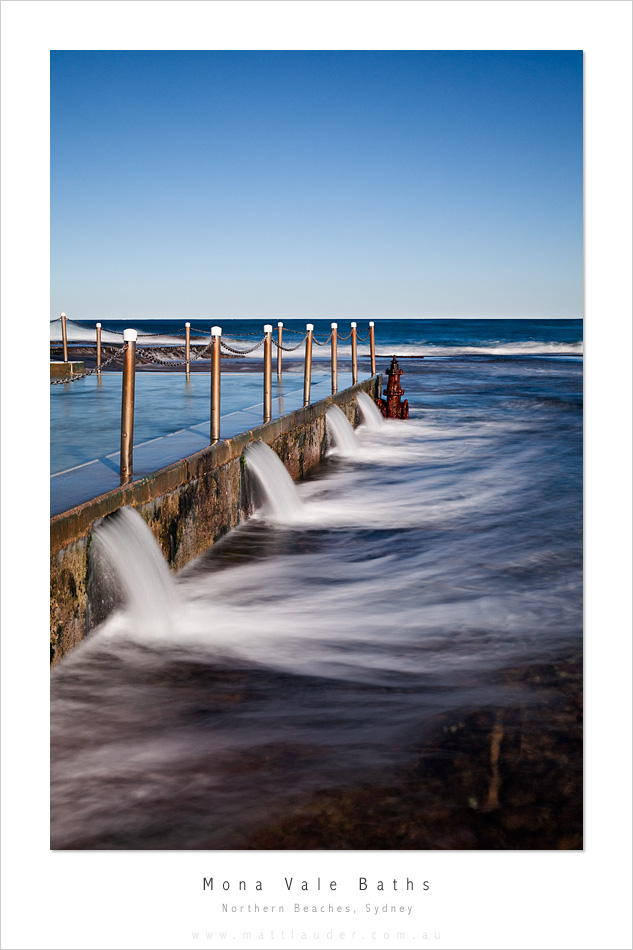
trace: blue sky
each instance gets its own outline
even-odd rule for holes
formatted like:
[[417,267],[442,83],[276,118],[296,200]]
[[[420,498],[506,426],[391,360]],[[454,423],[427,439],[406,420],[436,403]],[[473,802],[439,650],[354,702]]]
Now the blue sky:
[[63,311],[76,319],[164,317],[221,320],[231,317],[365,319],[388,317],[582,317],[583,267],[582,224],[582,52],[409,52],[55,51],[51,53],[51,319]]

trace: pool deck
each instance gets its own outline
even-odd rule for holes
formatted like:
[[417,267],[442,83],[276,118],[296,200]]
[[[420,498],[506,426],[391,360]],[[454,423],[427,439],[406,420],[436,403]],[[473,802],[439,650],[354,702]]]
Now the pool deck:
[[[120,486],[119,465],[121,452],[117,451],[52,474],[50,478],[50,515],[55,516]],[[210,418],[199,423],[135,445],[133,451],[134,481],[140,480],[165,466],[199,452],[210,444]],[[223,383],[220,439],[228,439],[253,429],[263,423],[263,401],[244,406],[244,395],[248,396],[241,388],[232,390]],[[303,407],[303,375],[284,375],[283,394],[279,393],[273,381],[272,420]],[[314,403],[331,394],[331,379],[329,374],[319,373],[313,377],[309,402]],[[351,374],[339,374],[339,392],[351,385]]]

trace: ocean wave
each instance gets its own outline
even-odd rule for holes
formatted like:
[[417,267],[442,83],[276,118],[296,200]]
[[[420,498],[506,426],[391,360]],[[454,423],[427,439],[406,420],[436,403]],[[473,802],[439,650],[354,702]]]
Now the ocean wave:
[[465,345],[457,343],[453,344],[436,344],[424,343],[408,344],[404,343],[392,344],[377,343],[377,349],[388,354],[390,345],[397,346],[397,354],[404,356],[424,356],[428,357],[443,356],[473,356],[477,355],[514,356],[532,355],[539,356],[583,356],[583,341],[569,343],[537,341],[524,341],[510,342],[494,341],[496,342]]
[[[424,341],[403,343],[392,337],[384,340],[377,333],[376,348],[382,360],[394,353],[400,356],[438,358],[448,357],[491,356],[546,356],[560,358],[577,358],[583,356],[583,341],[570,342],[527,340],[514,342],[501,340],[487,341],[433,343]],[[222,336],[223,342],[252,359],[262,359],[263,347],[249,352],[258,341],[257,334],[245,339],[237,335],[233,337],[229,331]],[[67,338],[69,343],[95,345],[96,333],[94,328],[67,319]],[[145,334],[140,330],[138,340],[138,346],[184,346],[184,335],[168,334]],[[101,337],[104,344],[123,344],[123,333],[103,328]],[[61,320],[50,322],[50,343],[62,343]],[[330,356],[330,345],[318,345],[316,340],[313,349],[313,358],[317,359]],[[192,345],[206,345],[212,340],[209,334],[192,333],[191,340]],[[351,357],[351,347],[349,341],[339,341],[338,356],[344,359]],[[302,345],[292,352],[285,351],[284,358],[303,358],[306,349]],[[359,359],[367,358],[369,348],[367,341],[359,341]],[[298,342],[296,337],[284,339],[284,347],[292,346]]]
[[[68,342],[74,344],[81,343],[96,344],[96,331],[95,327],[88,327],[67,319],[66,325]],[[145,334],[139,330],[138,345],[171,346],[184,346],[185,339],[184,334],[180,336],[172,335]],[[112,331],[102,328],[101,338],[103,344],[123,344],[123,332]],[[57,320],[50,323],[50,343],[62,343],[61,321]],[[207,344],[211,339],[210,335],[192,335],[191,340],[192,345]]]

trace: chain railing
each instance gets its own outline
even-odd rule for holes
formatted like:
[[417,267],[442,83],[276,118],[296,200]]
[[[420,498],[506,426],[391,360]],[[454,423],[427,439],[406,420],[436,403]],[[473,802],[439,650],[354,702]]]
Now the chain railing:
[[[210,440],[212,444],[220,439],[220,358],[222,349],[235,356],[246,356],[264,346],[264,423],[271,420],[271,380],[272,346],[278,347],[278,378],[281,379],[281,352],[293,352],[305,345],[304,389],[304,407],[310,404],[312,345],[323,346],[331,345],[332,393],[337,393],[337,342],[352,339],[352,381],[357,383],[357,340],[370,341],[371,371],[375,375],[374,323],[370,323],[368,336],[358,338],[354,322],[350,334],[339,336],[336,323],[331,324],[331,333],[327,338],[319,339],[315,337],[313,324],[307,324],[305,332],[283,327],[278,323],[278,340],[272,339],[272,325],[264,326],[264,336],[249,348],[235,348],[223,340],[221,327],[212,327],[209,342],[199,346],[197,352],[190,347],[190,325],[185,325],[186,336],[185,351],[190,357],[183,360],[160,356],[161,351],[183,350],[179,343],[137,348],[138,332],[127,328],[123,334],[124,343],[107,358],[88,370],[50,381],[51,385],[70,383],[101,372],[107,366],[123,356],[121,454],[120,471],[122,483],[133,478],[132,459],[132,439],[134,416],[134,376],[137,363],[149,362],[162,366],[185,366],[188,376],[190,364],[211,357],[211,417]],[[295,346],[284,346],[281,341],[283,331],[302,336]],[[230,333],[230,340],[252,338],[255,334],[245,335]],[[165,334],[140,334],[144,338],[165,336]],[[97,334],[97,348],[100,353],[100,333]],[[65,313],[61,319],[65,338]]]
[[296,345],[297,346],[287,347],[279,343],[275,340],[273,340],[274,345],[279,349],[285,352],[292,352],[300,348],[304,343],[307,338],[307,334],[304,334],[302,338]]
[[103,368],[111,363],[120,356],[127,350],[127,343],[115,351],[110,357],[94,367],[84,372],[70,375],[58,379],[50,380],[50,385],[58,385],[64,383],[73,382],[77,380],[85,378],[100,372]]
[[231,330],[230,337],[233,339],[242,339],[246,340],[254,337],[260,335],[255,331],[251,331],[243,333],[236,333]]
[[[202,350],[197,353],[193,350],[193,355],[187,360],[186,358],[182,360],[163,358],[157,355],[154,355],[146,349],[137,350],[137,357],[139,362],[145,361],[164,366],[186,366],[196,361],[209,358],[211,354],[213,343],[204,346]],[[154,351],[162,349],[169,349],[173,350],[175,347],[164,346],[152,348]]]
[[[265,338],[262,338],[252,347],[248,349],[237,349],[233,348],[227,344],[223,340],[220,345],[226,350],[231,353],[237,355],[246,355],[255,351],[261,347],[265,343]],[[233,333],[230,338],[234,338]]]

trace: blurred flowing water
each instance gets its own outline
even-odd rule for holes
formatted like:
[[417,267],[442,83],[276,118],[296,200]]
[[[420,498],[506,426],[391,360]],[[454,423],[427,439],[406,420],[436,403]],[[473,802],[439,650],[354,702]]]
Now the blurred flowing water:
[[331,405],[326,412],[326,427],[330,441],[329,455],[352,456],[356,454],[358,447],[358,441],[354,429],[341,409],[335,405]]
[[[552,354],[550,340],[547,352],[509,355],[461,353],[450,359],[401,360],[402,384],[411,407],[410,420],[367,423],[356,430],[358,444],[352,456],[333,456],[297,489],[298,501],[287,518],[285,506],[268,505],[173,578],[177,607],[154,624],[140,621],[134,604],[112,616],[52,672],[51,846],[66,849],[398,848],[541,848],[582,846],[582,746],[580,724],[582,673],[582,358],[569,352]],[[152,563],[128,541],[129,557]]]

